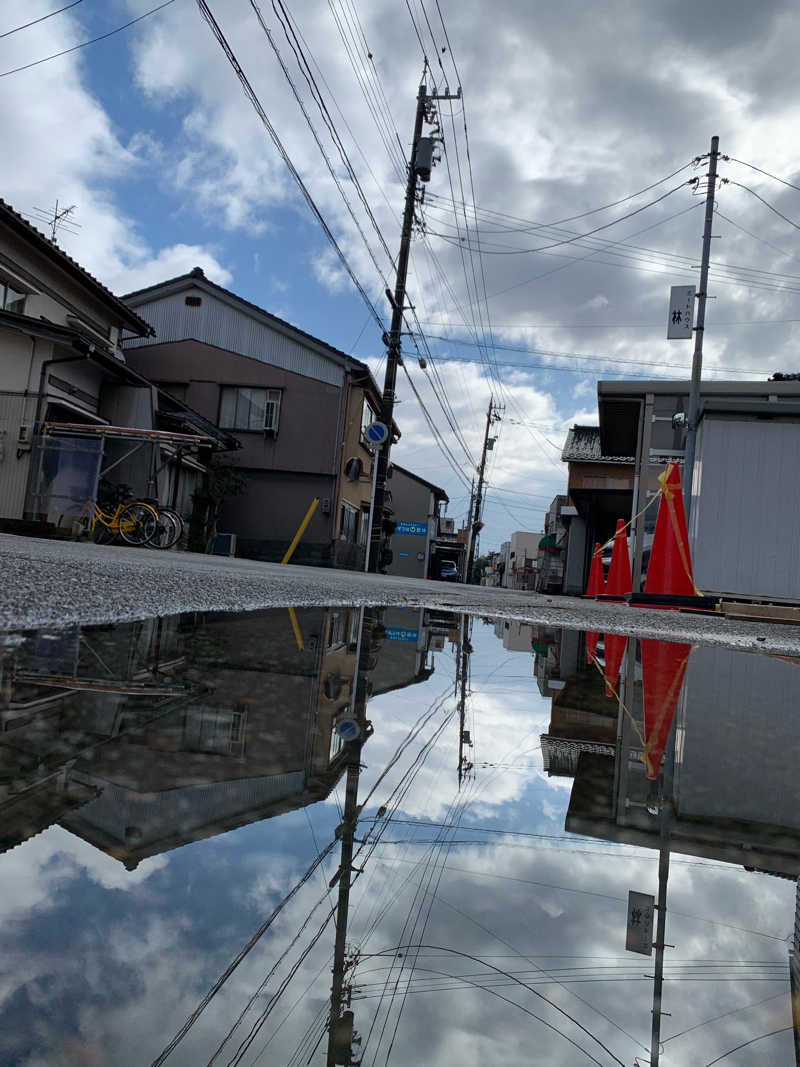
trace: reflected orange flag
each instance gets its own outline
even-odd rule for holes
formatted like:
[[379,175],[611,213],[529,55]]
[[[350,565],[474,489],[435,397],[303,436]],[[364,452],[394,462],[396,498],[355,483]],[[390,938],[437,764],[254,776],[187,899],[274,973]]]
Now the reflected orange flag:
[[[623,599],[625,595],[632,591],[632,581],[626,533],[626,523],[620,518],[617,522],[611,559],[606,586],[606,595]],[[620,669],[627,642],[627,636],[607,633],[604,638],[604,655],[606,687],[605,692],[607,697],[612,697],[619,678]]]
[[681,481],[677,464],[670,462],[659,478],[662,491],[646,579],[644,593],[652,594],[690,596],[699,595],[694,582],[685,515],[681,491]]
[[641,649],[645,744],[642,758],[646,768],[646,774],[649,779],[657,779],[673,720],[678,698],[692,646],[688,644],[641,639]]
[[[603,568],[601,547],[600,543],[595,543],[593,551],[592,562],[585,595],[589,597],[595,597],[605,591],[605,582]],[[586,656],[588,665],[593,662],[599,637],[599,633],[587,630],[586,637]]]

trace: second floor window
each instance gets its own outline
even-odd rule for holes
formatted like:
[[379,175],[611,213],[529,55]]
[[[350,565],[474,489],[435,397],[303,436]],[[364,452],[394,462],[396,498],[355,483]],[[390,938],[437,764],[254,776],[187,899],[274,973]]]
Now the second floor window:
[[14,288],[0,279],[0,307],[4,310],[21,314],[23,313],[25,304],[26,294],[14,289]]
[[281,399],[281,391],[276,389],[266,389],[239,387],[224,387],[221,391],[220,418],[220,426],[225,429],[240,430],[268,430],[275,433],[278,429]]
[[359,516],[359,510],[344,501],[341,506],[340,525],[340,539],[346,541],[355,543],[357,540]]

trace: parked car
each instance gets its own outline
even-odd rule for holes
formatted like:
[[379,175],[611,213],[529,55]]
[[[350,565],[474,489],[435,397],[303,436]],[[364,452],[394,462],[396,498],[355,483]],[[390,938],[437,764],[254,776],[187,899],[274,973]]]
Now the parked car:
[[458,569],[454,561],[449,560],[445,560],[441,562],[439,578],[443,581],[456,582],[460,582],[460,577]]

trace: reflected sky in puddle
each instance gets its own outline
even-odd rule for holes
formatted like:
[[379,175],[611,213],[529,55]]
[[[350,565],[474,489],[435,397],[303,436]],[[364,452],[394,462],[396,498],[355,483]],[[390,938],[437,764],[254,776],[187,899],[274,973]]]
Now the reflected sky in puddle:
[[296,891],[163,1062],[170,1064],[325,1064],[347,760],[359,743],[358,797],[343,990],[359,1036],[351,1062],[431,1065],[649,1063],[654,960],[625,950],[628,890],[658,895],[660,846],[669,828],[669,879],[661,1063],[706,1066],[741,1043],[723,1064],[794,1064],[789,971],[800,847],[795,779],[800,673],[796,662],[711,648],[629,642],[611,698],[603,691],[618,652],[600,636],[596,663],[587,664],[584,634],[417,609],[304,609],[261,612],[180,616],[112,627],[6,635],[0,648],[0,917],[0,1062],[31,1067],[150,1064],[157,1060],[226,969],[294,886]]

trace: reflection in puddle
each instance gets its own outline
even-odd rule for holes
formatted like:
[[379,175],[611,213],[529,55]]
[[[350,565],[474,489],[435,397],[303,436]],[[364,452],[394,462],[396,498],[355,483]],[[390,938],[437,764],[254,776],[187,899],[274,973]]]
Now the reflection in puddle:
[[[599,634],[593,653],[580,632],[417,609],[299,609],[182,616],[102,627],[7,635],[0,650],[0,872],[3,876],[0,1061],[17,1064],[140,1063],[400,1064],[649,1063],[655,1046],[664,1065],[706,1064],[742,1043],[731,1063],[794,1063],[790,989],[795,989],[797,955],[790,953],[800,850],[795,778],[800,672],[793,660]],[[626,920],[645,927],[639,946],[652,960],[626,952]],[[648,897],[660,902],[651,936],[646,928]],[[631,920],[628,891],[642,893]]]

